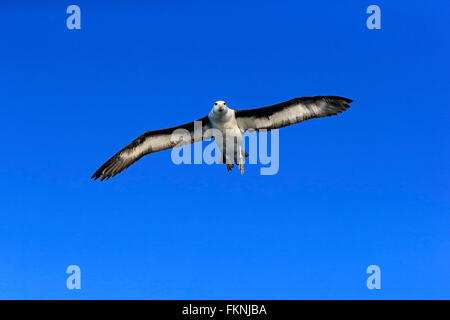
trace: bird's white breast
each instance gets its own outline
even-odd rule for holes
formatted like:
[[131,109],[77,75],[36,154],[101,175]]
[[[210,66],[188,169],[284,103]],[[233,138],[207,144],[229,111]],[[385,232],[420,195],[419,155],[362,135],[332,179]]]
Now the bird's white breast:
[[212,127],[219,130],[223,133],[224,135],[227,130],[231,130],[233,131],[237,129],[240,132],[239,128],[236,121],[233,110],[229,110],[225,116],[221,117],[216,116],[212,111],[209,117]]
[[224,148],[227,145],[234,144],[235,141],[240,145],[242,141],[242,132],[238,126],[235,118],[234,111],[230,109],[226,116],[220,118],[214,117],[214,115],[210,116],[210,120],[212,127],[218,130],[222,133],[222,137],[224,142]]

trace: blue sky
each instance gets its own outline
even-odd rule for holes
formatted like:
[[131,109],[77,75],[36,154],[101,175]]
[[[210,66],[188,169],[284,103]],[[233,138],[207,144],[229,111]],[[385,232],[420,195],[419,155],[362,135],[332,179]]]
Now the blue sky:
[[[149,1],[145,4],[129,1],[26,2],[6,1],[0,5],[1,60],[0,85],[1,148],[0,298],[56,299],[339,299],[450,298],[449,169],[449,73],[448,1],[226,1]],[[169,150],[148,156],[105,184],[88,179],[105,160],[144,131],[181,124],[207,115],[215,100],[223,99],[233,108],[257,107],[281,102],[299,96],[338,95],[355,99],[351,109],[336,117],[314,120],[280,130],[280,171],[274,176],[259,176],[259,165],[247,165],[244,177],[235,170],[228,174],[222,165],[173,165]],[[72,263],[81,267],[82,290],[67,290],[65,269]],[[373,3],[381,6],[381,30],[367,30],[365,9]],[[66,6],[77,3],[81,9],[81,30],[66,29]],[[381,267],[381,290],[366,289],[366,267],[373,264]]]

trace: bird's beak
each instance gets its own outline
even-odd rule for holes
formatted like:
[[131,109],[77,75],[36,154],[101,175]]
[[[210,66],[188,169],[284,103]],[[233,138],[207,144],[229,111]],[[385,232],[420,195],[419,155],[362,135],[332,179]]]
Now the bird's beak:
[[223,106],[219,106],[219,110],[222,111],[224,110],[224,107]]

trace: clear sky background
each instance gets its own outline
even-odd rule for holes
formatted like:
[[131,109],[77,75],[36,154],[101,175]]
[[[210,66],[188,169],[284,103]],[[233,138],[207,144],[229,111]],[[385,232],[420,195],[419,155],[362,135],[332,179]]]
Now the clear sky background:
[[[0,5],[0,133],[1,153],[0,162],[0,298],[119,299],[336,299],[450,298],[449,113],[449,2],[443,1],[149,1],[144,5],[137,1],[38,1],[2,1]],[[90,176],[107,159],[141,133],[188,122],[208,114],[215,100],[225,99],[231,108],[257,107],[281,102],[297,96],[338,95],[354,99],[351,109],[339,116],[302,123],[280,130],[280,171],[274,176],[259,176],[260,165],[247,165],[244,177],[236,169],[228,173],[223,165],[174,165],[168,151],[147,156],[118,176],[104,183],[90,180]],[[81,30],[66,29],[66,7],[72,3],[81,6]],[[81,266],[81,291],[66,289],[66,267],[73,264]],[[373,3],[381,6],[381,30],[366,29],[366,8]],[[373,263],[381,268],[381,290],[366,289],[366,268]]]

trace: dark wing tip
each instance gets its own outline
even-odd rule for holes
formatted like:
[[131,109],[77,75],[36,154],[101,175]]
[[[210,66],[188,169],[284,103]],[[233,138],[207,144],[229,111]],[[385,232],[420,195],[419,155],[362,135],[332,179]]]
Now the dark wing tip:
[[330,106],[334,107],[337,112],[340,113],[351,107],[349,104],[353,102],[353,100],[348,98],[336,96],[325,96],[320,98],[326,101]]
[[332,116],[336,115],[345,111],[349,108],[352,107],[348,104],[353,102],[353,100],[348,98],[337,96],[318,96],[313,98],[316,100],[321,100],[326,102],[327,104],[324,109],[325,113],[321,116],[323,117]]
[[[319,99],[323,99],[330,103],[334,104],[343,105],[348,104],[353,102],[353,100],[348,98],[337,96],[319,96],[314,98]],[[350,107],[349,105],[348,107]]]
[[337,102],[344,103],[352,103],[353,101],[353,100],[348,98],[337,96],[329,96],[329,98]]
[[121,151],[115,155],[106,162],[92,175],[91,179],[96,180],[100,178],[100,181],[107,180],[115,176],[120,173],[141,158],[144,154],[134,157],[125,158],[125,159],[121,157],[122,151]]
[[347,98],[342,98],[346,103],[350,103],[354,102],[354,100]]
[[348,105],[354,101],[351,99],[339,96],[315,96],[313,97],[308,97],[296,98],[292,100],[288,101],[288,103],[294,103],[299,102],[308,103],[315,102],[319,100],[325,101],[339,113],[346,110],[346,109],[350,108],[350,105]]
[[121,161],[117,155],[115,155],[101,166],[92,176],[91,179],[92,179],[96,180],[100,178],[100,181],[107,180],[112,177],[113,177],[119,173],[125,168],[123,165],[123,161]]

